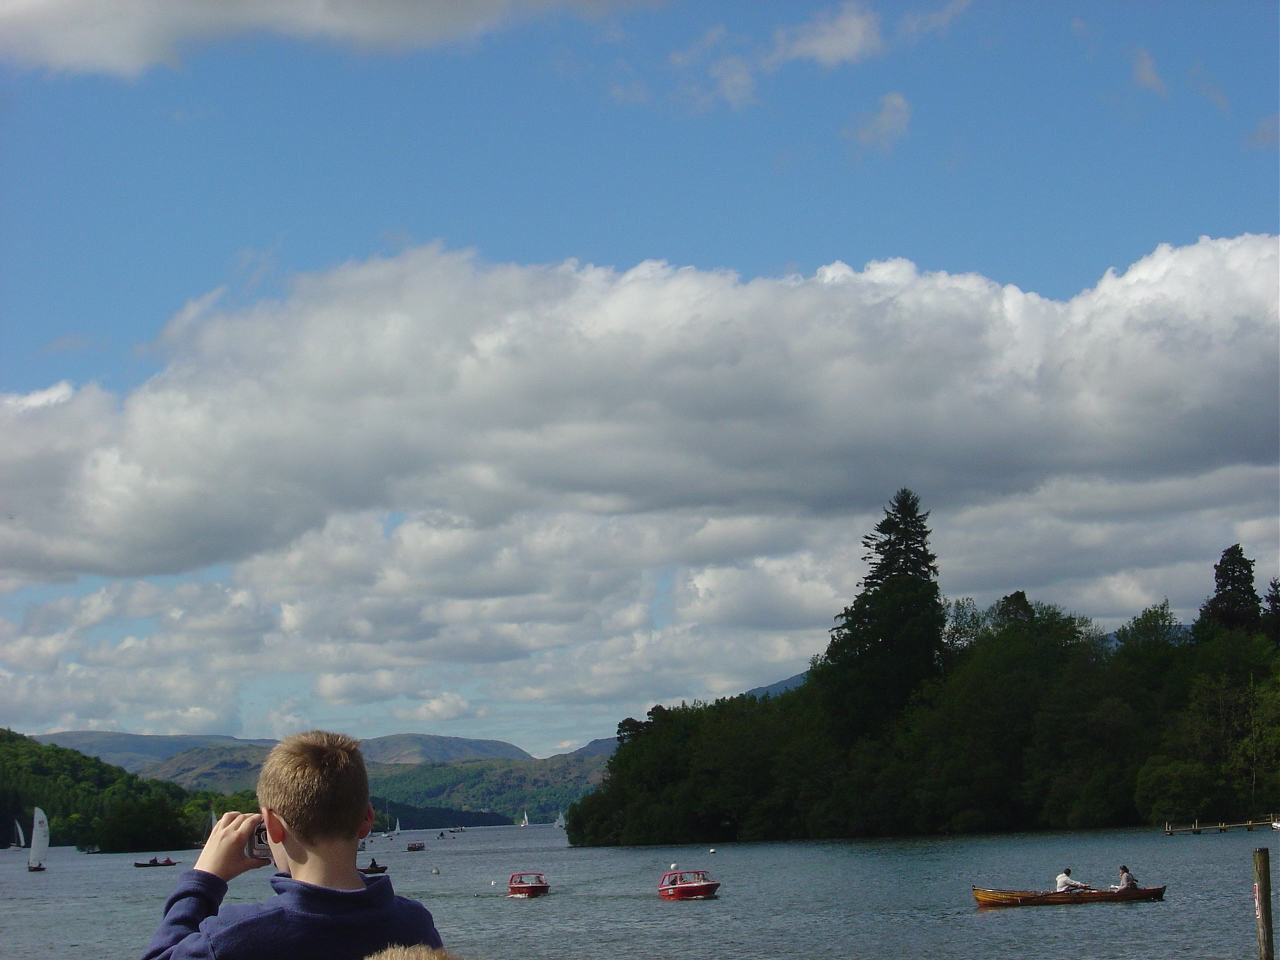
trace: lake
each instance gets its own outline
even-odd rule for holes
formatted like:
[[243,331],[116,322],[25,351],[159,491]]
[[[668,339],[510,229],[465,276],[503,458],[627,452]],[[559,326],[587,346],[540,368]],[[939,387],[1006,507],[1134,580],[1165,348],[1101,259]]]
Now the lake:
[[[747,958],[984,958],[1101,958],[1235,960],[1257,956],[1252,887],[1252,850],[1267,845],[1280,865],[1280,834],[1268,831],[1166,837],[1158,829],[879,840],[745,844],[629,848],[571,849],[558,828],[547,826],[473,828],[440,841],[437,831],[408,831],[393,839],[375,839],[366,854],[388,864],[397,892],[422,900],[432,911],[447,947],[470,960],[652,960],[656,957]],[[0,851],[0,956],[10,960],[125,960],[142,956],[179,870],[193,864],[197,851],[167,851],[182,868],[136,869],[133,855],[83,855],[70,848],[53,848],[44,873],[26,873],[26,851]],[[975,910],[970,886],[1046,889],[1065,865],[1080,879],[1102,887],[1111,883],[1121,862],[1128,864],[1143,886],[1169,884],[1165,902],[986,910]],[[656,882],[671,863],[710,870],[724,885],[715,901],[674,902],[658,899]],[[541,870],[553,884],[549,897],[524,900],[504,896],[509,873]],[[271,894],[265,869],[233,881],[228,901],[260,900]],[[425,840],[425,852],[406,852],[407,840]]]

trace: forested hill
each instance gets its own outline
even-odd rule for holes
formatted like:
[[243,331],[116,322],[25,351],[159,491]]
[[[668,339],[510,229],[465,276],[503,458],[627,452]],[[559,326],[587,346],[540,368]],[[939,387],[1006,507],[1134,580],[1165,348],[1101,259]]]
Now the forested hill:
[[566,815],[572,844],[643,844],[1116,826],[1172,821],[1248,819],[1280,811],[1280,587],[1273,579],[1263,599],[1255,590],[1252,561],[1233,545],[1214,568],[1215,589],[1189,631],[1176,622],[1166,601],[1141,612],[1108,637],[1088,620],[1015,591],[985,611],[966,600],[947,603],[937,591],[938,560],[929,549],[927,518],[914,494],[903,489],[865,542],[872,562],[860,594],[837,617],[828,649],[814,660],[801,685],[774,696],[745,696],[671,708],[655,706],[645,720],[623,719],[602,786],[574,805]]

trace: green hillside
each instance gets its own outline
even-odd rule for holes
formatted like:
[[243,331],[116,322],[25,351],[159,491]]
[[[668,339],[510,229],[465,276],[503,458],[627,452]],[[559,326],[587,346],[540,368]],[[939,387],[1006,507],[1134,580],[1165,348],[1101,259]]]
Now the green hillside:
[[418,806],[441,806],[469,811],[494,811],[518,821],[527,810],[531,822],[550,822],[571,803],[589,792],[600,782],[608,758],[605,754],[586,757],[563,755],[541,760],[470,760],[451,763],[404,766],[370,765],[371,790],[397,801]]

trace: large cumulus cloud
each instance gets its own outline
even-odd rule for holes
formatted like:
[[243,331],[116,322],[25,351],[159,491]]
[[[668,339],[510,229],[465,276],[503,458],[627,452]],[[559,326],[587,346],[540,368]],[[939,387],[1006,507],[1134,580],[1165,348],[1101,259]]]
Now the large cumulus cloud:
[[157,64],[175,62],[184,43],[255,31],[267,31],[298,38],[338,41],[386,49],[408,49],[475,37],[512,20],[560,8],[587,12],[609,6],[608,0],[325,0],[124,0],[27,0],[0,4],[0,56],[19,63],[60,69],[134,76]]
[[[623,271],[580,265],[491,265],[433,246],[300,278],[285,299],[219,311],[217,294],[193,300],[163,331],[164,371],[125,397],[70,384],[0,402],[0,573],[11,586],[95,574],[117,583],[100,596],[46,605],[0,631],[0,686],[27,705],[52,691],[96,722],[146,714],[169,726],[224,726],[244,679],[306,662],[315,703],[390,710],[403,719],[497,718],[506,703],[605,704],[726,693],[791,673],[823,645],[825,627],[858,587],[861,538],[898,485],[912,486],[932,509],[945,590],[987,601],[1018,588],[1103,619],[1120,620],[1168,594],[1185,615],[1204,597],[1218,552],[1237,540],[1274,573],[1278,401],[1277,241],[1248,235],[1157,251],[1063,303],[971,275],[923,274],[905,260],[823,267],[814,276],[756,280],[651,262]],[[202,665],[221,682],[134,702],[137,684],[108,678],[165,665]],[[182,573],[230,563],[229,582],[158,587],[132,578]],[[102,622],[147,623],[126,639],[103,639]]]

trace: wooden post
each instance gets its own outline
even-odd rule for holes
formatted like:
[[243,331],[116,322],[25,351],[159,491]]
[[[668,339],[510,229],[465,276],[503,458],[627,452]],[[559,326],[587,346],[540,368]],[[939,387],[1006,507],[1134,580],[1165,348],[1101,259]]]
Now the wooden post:
[[1273,931],[1272,923],[1269,848],[1261,847],[1254,850],[1254,873],[1255,879],[1254,890],[1259,954],[1259,960],[1274,960]]

